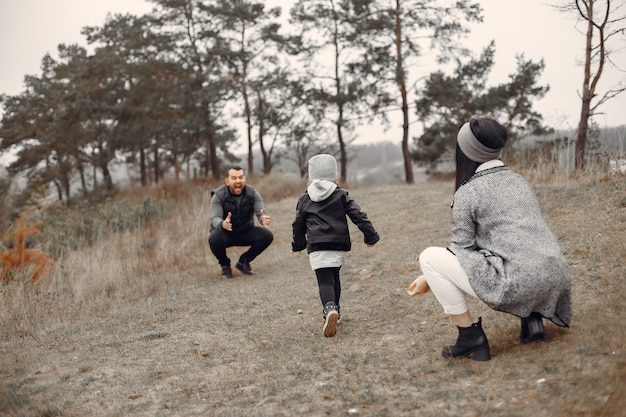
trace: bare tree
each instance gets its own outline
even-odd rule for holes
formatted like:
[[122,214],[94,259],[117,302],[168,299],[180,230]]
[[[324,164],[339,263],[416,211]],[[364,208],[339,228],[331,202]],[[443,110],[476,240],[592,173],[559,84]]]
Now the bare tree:
[[585,169],[585,151],[588,135],[590,118],[595,115],[602,104],[626,90],[626,85],[622,82],[617,86],[610,88],[602,94],[598,91],[598,84],[608,64],[617,68],[611,58],[613,50],[611,46],[615,37],[622,37],[622,43],[625,27],[623,23],[626,19],[626,3],[622,1],[600,0],[574,0],[574,4],[570,4],[560,7],[564,10],[576,10],[580,20],[586,24],[586,38],[584,62],[584,76],[581,94],[581,111],[575,141],[575,170],[581,170]]

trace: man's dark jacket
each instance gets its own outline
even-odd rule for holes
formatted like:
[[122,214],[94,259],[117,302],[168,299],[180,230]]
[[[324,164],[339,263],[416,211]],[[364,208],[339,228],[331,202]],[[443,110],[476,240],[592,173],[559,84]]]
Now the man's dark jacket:
[[[211,196],[217,196],[221,203],[224,213],[224,218],[226,218],[228,212],[232,213],[231,220],[233,227],[233,232],[238,234],[246,232],[254,227],[254,214],[255,189],[251,186],[245,185],[241,195],[237,196],[232,195],[228,186],[224,184],[211,192]],[[211,231],[215,228],[211,223]]]

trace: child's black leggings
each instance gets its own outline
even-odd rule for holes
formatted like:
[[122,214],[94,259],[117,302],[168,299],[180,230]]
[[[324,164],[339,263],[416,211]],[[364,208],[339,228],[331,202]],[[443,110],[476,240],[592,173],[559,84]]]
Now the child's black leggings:
[[330,267],[328,268],[324,268],[316,269],[315,271],[318,282],[320,298],[323,306],[330,301],[334,301],[338,307],[341,293],[340,273],[339,275],[340,267]]

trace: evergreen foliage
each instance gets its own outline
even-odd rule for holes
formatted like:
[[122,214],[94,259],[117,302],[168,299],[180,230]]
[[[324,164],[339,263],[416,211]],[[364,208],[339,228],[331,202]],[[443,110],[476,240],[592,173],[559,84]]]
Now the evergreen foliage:
[[[113,173],[122,167],[143,186],[160,183],[164,178],[222,178],[224,165],[241,162],[237,155],[238,125],[245,125],[249,172],[254,172],[253,147],[260,147],[263,174],[269,174],[282,158],[293,159],[303,174],[307,159],[317,152],[330,152],[339,156],[342,181],[346,181],[355,129],[360,123],[386,119],[386,112],[402,108],[405,114],[402,144],[406,182],[412,182],[412,164],[407,155],[432,164],[450,149],[458,122],[472,115],[487,114],[504,120],[517,137],[542,130],[541,116],[532,111],[532,101],[546,93],[548,87],[536,86],[544,65],[519,58],[517,71],[508,83],[490,88],[484,78],[492,64],[493,45],[478,59],[462,62],[467,53],[456,40],[467,31],[465,23],[482,19],[479,4],[468,0],[461,1],[301,0],[291,5],[289,25],[283,28],[282,10],[266,8],[263,2],[222,0],[152,0],[155,9],[143,16],[113,15],[101,26],[83,28],[90,50],[76,45],[58,45],[58,59],[46,54],[42,61],[41,74],[26,76],[24,93],[1,97],[3,115],[0,125],[0,153],[12,152],[17,156],[8,168],[11,175],[27,178],[29,190],[53,189],[56,198],[69,206],[78,194],[84,198],[112,196],[119,188]],[[408,68],[418,67],[428,48],[437,48],[439,62],[457,61],[456,73],[411,74],[411,79],[426,80],[413,86],[417,94],[415,118],[424,126],[422,135],[410,148],[408,140],[410,89]]]
[[536,63],[524,60],[523,56],[517,57],[517,72],[510,75],[509,82],[490,87],[487,83],[488,75],[493,65],[495,46],[492,42],[477,59],[472,57],[466,62],[459,62],[453,74],[448,75],[440,71],[431,74],[425,84],[425,88],[418,94],[416,105],[417,118],[424,123],[424,130],[421,136],[414,139],[415,143],[414,158],[419,162],[434,165],[450,155],[454,148],[459,127],[472,117],[489,116],[501,121],[508,130],[510,135],[509,146],[520,138],[548,133],[550,129],[542,124],[542,115],[532,110],[532,102],[544,96],[549,87],[536,85],[544,67],[543,61]]

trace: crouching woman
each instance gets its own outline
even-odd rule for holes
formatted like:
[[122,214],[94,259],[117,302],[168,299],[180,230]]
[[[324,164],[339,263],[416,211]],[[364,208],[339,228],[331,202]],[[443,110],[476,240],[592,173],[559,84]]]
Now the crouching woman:
[[452,241],[447,248],[429,247],[419,255],[419,264],[423,274],[412,282],[407,291],[411,296],[431,291],[458,328],[458,337],[455,345],[443,347],[443,357],[468,357],[482,361],[491,359],[490,349],[480,318],[474,323],[467,305],[467,296],[478,298],[495,310],[518,316],[521,322],[520,343],[526,343],[544,338],[543,317],[561,327],[569,327],[571,316],[571,283],[570,270],[556,239],[543,218],[533,189],[525,179],[508,168],[499,158],[507,139],[507,130],[500,124],[491,118],[478,118],[465,123],[458,132],[456,150],[456,181],[452,209],[453,224]]

